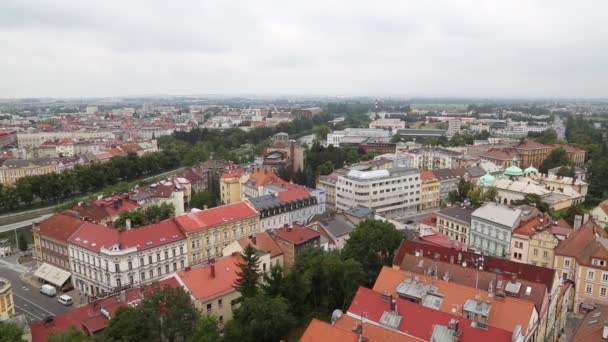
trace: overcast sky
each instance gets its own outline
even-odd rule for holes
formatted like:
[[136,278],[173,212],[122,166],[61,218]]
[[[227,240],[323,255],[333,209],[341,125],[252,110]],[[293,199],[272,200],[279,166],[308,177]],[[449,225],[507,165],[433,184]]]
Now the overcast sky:
[[441,0],[357,1],[308,0],[304,1],[224,0],[172,1],[0,0],[0,97],[40,97],[115,96],[153,94],[264,94],[446,96],[527,97],[608,97],[608,1],[556,0],[487,0],[471,1]]

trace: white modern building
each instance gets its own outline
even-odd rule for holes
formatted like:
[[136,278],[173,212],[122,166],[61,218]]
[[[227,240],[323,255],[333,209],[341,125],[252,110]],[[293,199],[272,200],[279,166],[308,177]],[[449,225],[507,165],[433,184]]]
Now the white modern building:
[[172,218],[158,223],[131,229],[129,221],[125,230],[119,230],[87,222],[75,233],[68,240],[68,247],[73,286],[84,294],[94,296],[118,290],[128,286],[139,286],[158,280],[176,271],[188,267],[187,246],[187,240]]
[[327,146],[332,145],[339,147],[341,142],[343,138],[347,137],[370,138],[386,138],[390,136],[390,132],[386,130],[377,128],[346,128],[345,130],[339,131],[334,131],[327,135]]
[[471,215],[471,224],[469,244],[477,250],[485,254],[500,257],[510,257],[510,251],[512,231],[519,226],[521,214],[521,210],[516,208],[512,208],[492,202],[488,202],[476,210]]
[[421,183],[419,170],[411,168],[394,168],[387,170],[361,171],[355,170],[349,171],[347,175],[338,177],[336,188],[336,209],[341,210],[346,210],[360,206],[372,209],[379,215],[390,218],[403,216],[417,212],[420,202],[420,191]]
[[401,129],[405,128],[405,122],[399,119],[383,118],[374,121],[369,124],[369,128],[383,129],[388,130],[394,130]]

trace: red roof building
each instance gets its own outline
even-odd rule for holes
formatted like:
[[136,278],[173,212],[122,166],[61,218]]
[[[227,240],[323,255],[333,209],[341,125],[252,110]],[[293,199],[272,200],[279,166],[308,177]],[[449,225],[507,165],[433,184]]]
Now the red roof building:
[[68,240],[85,222],[79,219],[78,214],[72,211],[65,211],[63,212],[54,214],[42,221],[33,223],[32,230],[34,244],[33,249],[33,256],[37,261],[51,264],[68,271],[70,268],[68,252]]
[[181,229],[187,233],[197,231],[202,231],[207,230],[215,226],[226,224],[228,222],[235,222],[259,216],[258,212],[247,202],[239,202],[195,212],[192,212],[176,217],[176,221]]
[[[396,319],[394,325],[389,328],[414,336],[424,341],[431,341],[438,340],[442,333],[450,333],[454,336],[460,336],[458,340],[462,342],[471,341],[511,341],[512,333],[502,329],[490,326],[486,329],[475,327],[472,321],[462,316],[429,308],[391,295],[387,293],[382,293],[360,286],[348,310],[347,315],[355,319],[365,319],[380,325],[387,324],[383,317],[389,316],[385,313],[393,313]],[[451,322],[454,328],[448,329]]]
[[313,229],[296,224],[280,228],[271,231],[271,235],[284,253],[283,257],[284,269],[287,271],[291,270],[295,262],[297,255],[307,248],[314,247],[320,247],[321,234]]

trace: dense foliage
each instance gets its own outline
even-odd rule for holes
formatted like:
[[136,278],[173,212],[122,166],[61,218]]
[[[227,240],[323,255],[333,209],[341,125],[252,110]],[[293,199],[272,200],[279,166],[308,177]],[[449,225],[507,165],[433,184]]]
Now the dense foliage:
[[131,219],[131,227],[143,226],[155,222],[155,220],[165,220],[175,213],[175,209],[173,205],[168,203],[162,203],[159,205],[153,205],[144,209],[130,210],[122,211],[114,223],[115,228],[122,228],[126,227],[126,220]]
[[539,169],[540,172],[546,174],[550,169],[561,166],[572,166],[572,163],[568,157],[567,152],[562,148],[557,148],[550,152],[547,157],[540,166]]
[[24,341],[22,338],[23,332],[21,328],[14,324],[10,323],[4,323],[0,322],[0,342],[9,342]]

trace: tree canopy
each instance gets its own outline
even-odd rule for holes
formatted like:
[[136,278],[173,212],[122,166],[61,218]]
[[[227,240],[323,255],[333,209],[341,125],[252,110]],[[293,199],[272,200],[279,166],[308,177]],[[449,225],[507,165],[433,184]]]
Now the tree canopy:
[[9,342],[24,341],[22,338],[23,330],[16,325],[11,323],[6,323],[0,322],[0,342]]
[[159,205],[153,205],[144,209],[128,210],[120,212],[120,213],[113,225],[117,228],[122,228],[126,227],[126,220],[131,219],[131,226],[134,227],[141,226],[153,223],[156,219],[163,220],[167,219],[176,212],[173,205],[168,203],[162,203]]
[[259,257],[256,250],[251,245],[247,245],[241,254],[244,261],[238,265],[238,269],[236,273],[238,277],[235,283],[236,290],[240,292],[242,298],[246,298],[253,297],[258,291],[258,283],[261,277],[259,270]]
[[368,285],[373,284],[382,266],[391,266],[393,260],[394,252],[399,246],[403,238],[403,234],[397,230],[393,224],[377,220],[367,219],[359,223],[357,227],[351,234],[342,252],[343,258],[357,260],[361,265]]
[[206,207],[209,208],[216,207],[217,203],[216,195],[211,192],[197,192],[192,195],[190,203],[190,208],[195,208],[202,209]]
[[570,166],[573,164],[568,157],[567,152],[562,148],[557,148],[550,152],[541,165],[540,164],[539,171],[542,173],[547,173],[549,169],[551,169],[560,166]]

